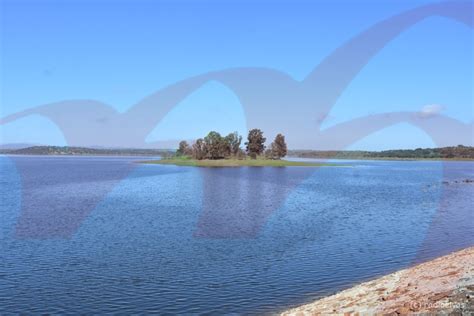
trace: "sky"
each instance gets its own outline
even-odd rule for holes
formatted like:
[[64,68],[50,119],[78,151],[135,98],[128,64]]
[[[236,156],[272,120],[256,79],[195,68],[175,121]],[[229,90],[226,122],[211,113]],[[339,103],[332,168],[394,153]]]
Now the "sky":
[[[119,112],[124,112],[142,99],[176,82],[211,71],[243,67],[260,67],[277,70],[299,81],[304,79],[321,61],[338,47],[378,22],[405,11],[434,1],[406,1],[394,0],[372,1],[230,0],[226,1],[204,0],[185,1],[109,0],[58,1],[32,0],[0,0],[1,75],[0,116],[4,117],[40,105],[66,100],[85,99],[106,103]],[[446,18],[435,16],[424,20],[399,35],[385,46],[357,75],[340,96],[321,125],[323,129],[363,116],[395,111],[417,111],[444,115],[468,124],[473,121],[474,34],[470,27]],[[225,134],[234,130],[246,135],[248,127],[239,96],[223,84],[214,81],[206,84],[184,99],[165,115],[146,137],[146,143],[203,137],[211,129]],[[68,144],[60,128],[45,116],[31,115],[0,126],[2,143],[34,143],[56,145]],[[345,149],[380,150],[398,148],[434,147],[434,142],[426,133],[408,123],[399,123],[357,140]],[[290,148],[315,148],[310,135],[299,135]],[[299,123],[289,119],[287,123],[297,129]],[[454,136],[449,141],[456,146],[459,140]],[[267,117],[273,113],[263,113]]]

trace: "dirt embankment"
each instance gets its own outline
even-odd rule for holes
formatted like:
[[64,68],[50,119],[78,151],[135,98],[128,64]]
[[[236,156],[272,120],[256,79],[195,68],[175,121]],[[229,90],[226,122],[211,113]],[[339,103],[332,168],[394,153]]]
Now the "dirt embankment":
[[369,282],[364,283],[331,296],[321,299],[309,304],[286,311],[281,315],[325,315],[330,314],[353,315],[370,315],[374,314],[385,315],[434,314],[474,315],[474,246],[404,270],[399,271]]

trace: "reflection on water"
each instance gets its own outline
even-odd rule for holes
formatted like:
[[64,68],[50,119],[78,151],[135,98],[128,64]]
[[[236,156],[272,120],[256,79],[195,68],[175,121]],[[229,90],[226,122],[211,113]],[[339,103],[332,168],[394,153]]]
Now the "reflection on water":
[[199,169],[202,179],[203,195],[202,212],[199,219],[195,236],[210,238],[255,238],[270,215],[280,207],[290,193],[305,179],[315,172],[315,168],[293,168],[290,173],[288,168],[247,168]]
[[167,313],[256,313],[273,312],[336,291],[365,279],[399,269],[419,260],[423,260],[474,244],[474,218],[471,210],[474,200],[474,185],[458,181],[467,178],[474,179],[474,162],[423,162],[353,161],[350,168],[219,168],[215,169],[135,164],[133,158],[81,157],[0,157],[0,204],[0,313],[10,312],[93,313],[101,312],[118,313],[162,312]]

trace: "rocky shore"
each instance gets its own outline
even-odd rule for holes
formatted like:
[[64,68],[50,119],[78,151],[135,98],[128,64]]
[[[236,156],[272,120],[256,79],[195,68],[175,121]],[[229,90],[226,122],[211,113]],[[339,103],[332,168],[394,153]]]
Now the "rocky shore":
[[433,314],[474,315],[474,246],[388,275],[359,285],[336,294],[316,301],[312,303],[286,311],[281,315],[325,315],[329,314],[352,315],[371,315],[375,314],[384,315]]

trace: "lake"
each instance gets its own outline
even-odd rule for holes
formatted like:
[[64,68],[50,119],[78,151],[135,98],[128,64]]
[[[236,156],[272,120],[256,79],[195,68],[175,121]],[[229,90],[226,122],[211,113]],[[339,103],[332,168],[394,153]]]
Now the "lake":
[[474,162],[396,161],[334,161],[343,167],[229,168],[201,168],[137,164],[141,157],[40,157],[0,156],[1,191],[0,236],[0,314],[24,312],[78,314],[104,313],[235,314],[271,314],[312,300],[358,283],[461,248],[474,245],[474,184],[462,181],[474,178]]

